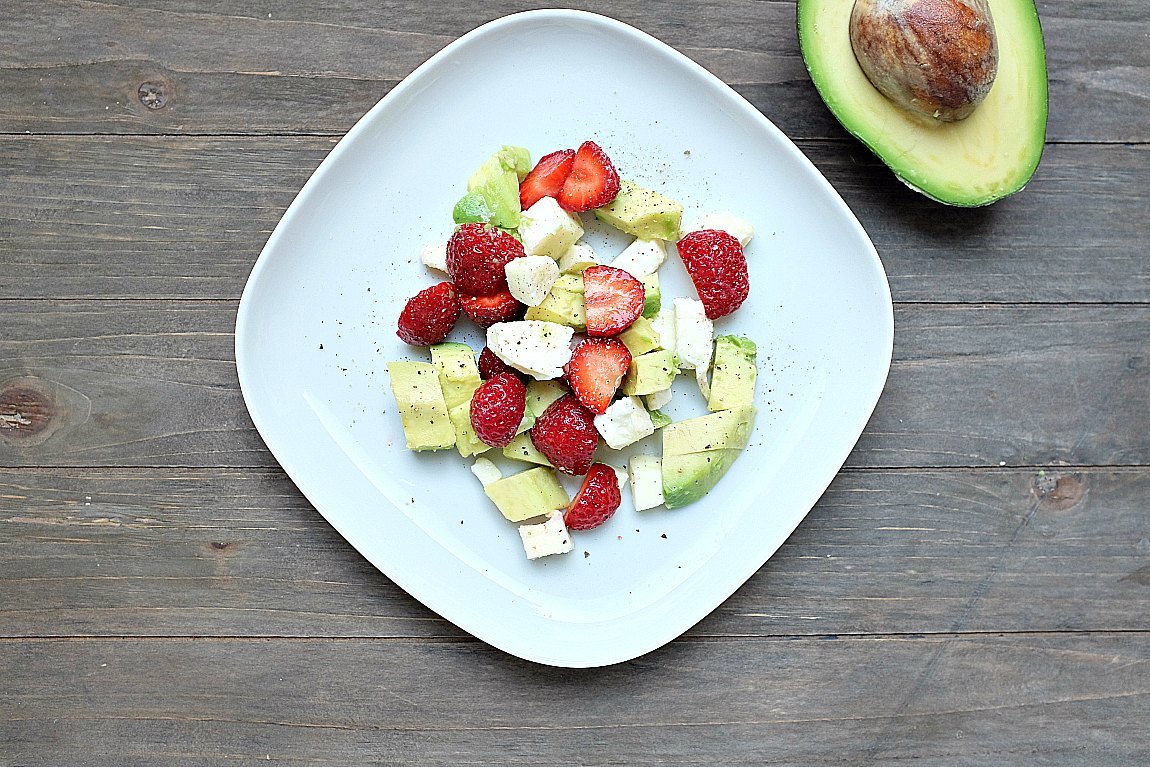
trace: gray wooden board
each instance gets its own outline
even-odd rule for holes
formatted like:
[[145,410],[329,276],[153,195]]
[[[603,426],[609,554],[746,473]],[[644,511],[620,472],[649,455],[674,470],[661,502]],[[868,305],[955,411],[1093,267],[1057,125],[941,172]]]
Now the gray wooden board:
[[[490,19],[540,4],[498,2],[466,7],[416,3],[335,2],[265,6],[239,1],[96,4],[73,0],[9,3],[0,39],[0,132],[246,133],[341,132],[418,65],[457,36]],[[576,4],[634,24],[687,54],[732,85],[792,137],[815,138],[844,135],[816,94],[799,54],[793,2],[645,3],[631,1]],[[1047,47],[1051,100],[1049,138],[1058,141],[1150,141],[1150,104],[1145,83],[1150,79],[1150,50],[1144,44],[1150,26],[1139,0],[1086,4],[1062,0],[1039,3]],[[587,83],[587,97],[593,97],[596,83]]]
[[[1150,469],[845,471],[840,475],[813,511],[762,570],[687,635],[696,637],[817,635],[900,632],[1150,630],[1150,518],[1142,511],[1150,490]],[[410,638],[462,637],[463,633],[410,598],[366,562],[311,507],[282,473],[272,470],[51,470],[0,471],[0,576],[0,636],[324,636]],[[688,509],[639,515],[632,525],[613,519],[624,540],[660,535],[660,514],[701,513]]]
[[6,691],[0,698],[0,740],[12,765],[209,765],[267,761],[284,764],[579,765],[691,765],[695,764],[858,765],[912,763],[939,767],[1019,765],[1138,765],[1150,758],[1150,633],[683,641],[632,662],[597,670],[560,670],[517,661],[476,642],[415,643],[379,640],[56,640],[0,642],[0,668]]
[[[1150,306],[1053,306],[908,305],[897,308],[894,360],[886,390],[848,466],[1144,465],[1150,462],[1150,432],[1146,429],[1145,405],[1150,399]],[[0,348],[0,466],[274,466],[250,422],[235,377],[233,337],[235,302],[0,301],[5,328]],[[363,403],[376,401],[385,412],[391,401],[383,373],[374,390],[361,391]],[[383,363],[350,359],[332,347],[331,365],[341,372],[351,365]],[[771,339],[758,338],[764,357],[764,386],[769,390]],[[788,405],[768,393],[761,402],[765,412]]]
[[[172,138],[174,137],[0,137],[0,264],[0,298],[236,298],[265,241],[294,196],[337,139],[324,137]],[[875,242],[887,270],[895,301],[1028,302],[1150,302],[1150,260],[1145,257],[1145,213],[1150,207],[1150,146],[1050,145],[1035,178],[1024,192],[982,210],[944,208],[905,188],[861,146],[852,142],[801,142],[802,149],[843,195]],[[387,253],[380,256],[411,261],[417,254]],[[445,229],[451,226],[447,207],[441,214]],[[469,170],[460,170],[460,193]]]

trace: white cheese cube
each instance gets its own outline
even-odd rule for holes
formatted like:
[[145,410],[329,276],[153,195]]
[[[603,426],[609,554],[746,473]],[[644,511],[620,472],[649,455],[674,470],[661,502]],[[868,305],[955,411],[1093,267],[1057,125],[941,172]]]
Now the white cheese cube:
[[705,371],[709,368],[713,351],[713,340],[714,328],[713,321],[707,318],[702,301],[686,298],[676,298],[674,301],[675,351],[679,358],[681,369],[692,369],[701,368]]
[[560,324],[536,320],[524,320],[493,324],[487,331],[487,345],[497,357],[510,366],[538,380],[546,380],[560,377],[563,373],[563,367],[570,360],[571,354],[570,344],[574,329]]
[[581,273],[585,268],[601,263],[597,254],[593,248],[585,243],[578,242],[573,245],[559,258],[558,265],[561,272],[565,274]]
[[560,269],[554,260],[546,256],[527,256],[513,259],[504,266],[509,292],[519,301],[528,306],[538,306],[547,296],[560,275]]
[[658,392],[654,392],[646,396],[646,403],[649,410],[660,410],[668,404],[669,404],[672,398],[672,389],[669,388]]
[[742,246],[746,247],[754,234],[754,228],[749,222],[728,212],[720,212],[716,213],[706,213],[702,215],[682,231],[683,236],[692,231],[709,230],[718,230],[726,232],[740,241]]
[[661,506],[664,502],[662,479],[661,459],[657,456],[643,455],[635,455],[630,458],[630,485],[633,504],[637,512]]
[[572,538],[568,531],[563,519],[563,511],[554,511],[549,514],[547,520],[542,523],[519,525],[518,530],[528,559],[535,559],[545,556],[570,552],[574,548]]
[[593,423],[597,430],[611,448],[618,450],[636,442],[654,433],[655,429],[650,416],[637,397],[624,397],[609,406],[603,414],[595,416]]
[[476,476],[484,487],[502,478],[501,471],[493,462],[486,458],[481,458],[476,459],[471,468],[472,473]]
[[518,231],[527,255],[542,255],[557,260],[583,236],[583,228],[578,217],[562,209],[553,197],[544,197],[522,213]]
[[426,267],[440,272],[447,273],[446,258],[447,242],[438,242],[440,243],[427,244],[423,245],[420,252],[420,258],[422,262]]
[[677,344],[674,307],[672,303],[664,300],[656,316],[651,320],[653,328],[658,335],[660,344],[662,348],[677,354]]
[[611,266],[622,269],[638,279],[654,274],[664,262],[667,255],[664,243],[660,240],[647,240],[637,239],[629,245],[611,262]]
[[615,472],[619,487],[620,494],[622,495],[625,491],[629,479],[627,471],[614,466],[610,466],[613,470]]

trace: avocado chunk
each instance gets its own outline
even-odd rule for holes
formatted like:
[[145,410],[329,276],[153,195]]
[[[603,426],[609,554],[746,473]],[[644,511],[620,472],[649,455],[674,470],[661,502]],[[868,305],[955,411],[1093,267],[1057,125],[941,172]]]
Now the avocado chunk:
[[650,319],[655,317],[661,309],[661,291],[657,274],[652,274],[645,277],[640,280],[644,289],[644,306],[641,317]]
[[622,333],[618,337],[629,350],[633,358],[661,348],[659,336],[650,320],[641,316],[634,321],[630,327]]
[[561,384],[554,380],[533,380],[528,380],[526,397],[527,409],[537,417],[541,416],[549,405],[566,395],[569,391]]
[[656,409],[657,410],[650,410],[649,414],[651,418],[652,424],[656,430],[663,428],[673,423],[672,419],[661,411]]
[[534,445],[528,433],[522,433],[515,437],[503,450],[504,456],[510,459],[551,467],[551,463]]
[[483,453],[490,449],[490,446],[480,440],[472,427],[470,413],[471,402],[469,400],[459,404],[451,409],[449,415],[456,437],[456,447],[460,454],[464,458]]
[[476,436],[470,420],[470,403],[475,391],[482,383],[472,349],[466,344],[448,342],[434,345],[430,349],[433,361],[437,366],[440,383],[451,422],[456,434],[456,447],[463,458],[484,452],[490,448]]
[[756,357],[757,350],[754,342],[744,337],[729,335],[724,335],[716,338],[712,377],[710,383],[710,394],[708,400],[708,410],[715,411],[752,406],[754,389],[757,376]]
[[493,501],[504,517],[511,521],[516,522],[547,514],[552,511],[565,508],[569,505],[570,499],[566,491],[559,482],[553,470],[545,467],[538,467],[503,478],[485,486],[483,491]]
[[622,180],[618,194],[608,205],[595,209],[595,217],[626,233],[633,235],[638,239],[649,240],[657,239],[671,241],[678,241],[683,209],[682,205],[652,190],[643,188],[629,180]]
[[678,508],[699,500],[713,488],[734,462],[747,443],[753,427],[756,410],[752,407],[743,407],[719,412],[670,424],[663,429],[662,483],[665,505],[669,508]]
[[456,435],[450,419],[439,379],[437,366],[429,363],[410,361],[397,361],[387,363],[391,389],[399,409],[406,442],[408,449],[415,451],[448,449],[456,444]]
[[632,358],[631,364],[622,384],[622,392],[629,396],[649,394],[669,388],[679,371],[677,356],[669,350],[660,350],[651,352]]
[[586,329],[586,316],[582,275],[561,275],[546,298],[537,306],[528,308],[524,319],[552,322],[571,327],[575,330],[581,332]]
[[467,183],[467,193],[457,203],[453,211],[453,217],[456,223],[483,222],[505,229],[515,229],[520,223],[519,181],[530,171],[530,156],[526,149],[519,147],[504,147],[489,158],[472,174]]
[[849,27],[854,0],[799,0],[797,12],[798,34],[805,63],[818,92],[838,121],[878,156],[908,186],[941,203],[959,206],[983,206],[1022,189],[1032,176],[1043,152],[1047,117],[1047,80],[1044,41],[1033,0],[988,0],[998,42],[998,69],[994,85],[985,98],[967,118],[953,122],[933,121],[902,109],[873,86],[856,59],[850,43]]

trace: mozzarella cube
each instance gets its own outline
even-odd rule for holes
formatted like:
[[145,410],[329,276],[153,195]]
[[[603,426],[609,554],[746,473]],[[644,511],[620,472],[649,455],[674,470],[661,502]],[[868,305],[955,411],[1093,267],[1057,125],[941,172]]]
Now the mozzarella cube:
[[558,265],[561,272],[565,274],[581,273],[585,268],[601,263],[597,254],[592,247],[584,243],[577,242],[573,245],[559,258]]
[[660,506],[664,503],[661,460],[658,456],[644,455],[635,455],[630,458],[630,486],[633,505],[638,512]]
[[618,450],[636,442],[654,433],[655,429],[650,416],[637,397],[624,397],[609,406],[603,414],[595,416],[593,423],[597,430],[611,448]]
[[637,279],[641,279],[655,273],[664,262],[667,255],[664,243],[660,240],[649,240],[637,239],[629,245],[612,261],[610,265],[628,272]]
[[743,247],[747,246],[754,234],[754,227],[746,220],[727,212],[720,212],[716,213],[705,213],[689,225],[681,234],[685,235],[690,232],[704,230],[718,230],[726,232],[739,241]]
[[621,469],[614,466],[610,466],[615,473],[618,483],[620,494],[623,494],[628,483],[628,473],[626,469]]
[[651,393],[646,396],[646,403],[649,410],[660,410],[668,404],[669,404],[672,398],[672,389],[669,388],[661,391]]
[[495,323],[487,331],[487,345],[497,357],[510,366],[538,380],[546,380],[560,377],[563,373],[563,367],[571,358],[570,343],[574,332],[571,327],[545,321],[531,320]]
[[570,552],[574,548],[572,538],[564,522],[562,511],[553,511],[548,516],[546,521],[542,523],[519,525],[518,530],[528,559],[535,559],[545,556]]
[[553,197],[544,197],[522,213],[518,231],[527,255],[542,255],[557,260],[583,236],[583,228],[578,217],[562,209]]
[[420,258],[422,262],[426,267],[440,272],[447,273],[446,258],[447,242],[438,242],[440,243],[427,244],[423,245],[420,252]]
[[528,306],[538,306],[547,296],[560,275],[560,269],[554,260],[546,256],[526,256],[513,259],[504,266],[509,292],[519,301]]
[[701,369],[705,371],[709,368],[713,351],[713,340],[714,328],[713,321],[707,317],[702,301],[686,298],[675,298],[674,303],[675,351],[679,358],[681,369]]
[[476,476],[484,487],[502,478],[501,471],[493,462],[486,458],[481,458],[476,459],[471,468],[472,473]]

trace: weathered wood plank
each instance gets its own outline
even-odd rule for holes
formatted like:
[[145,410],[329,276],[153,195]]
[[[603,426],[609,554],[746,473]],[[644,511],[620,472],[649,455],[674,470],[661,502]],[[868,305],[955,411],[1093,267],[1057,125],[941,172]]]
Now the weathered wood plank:
[[[841,474],[798,530],[755,577],[687,635],[697,637],[1020,631],[1150,630],[1150,528],[1142,507],[1150,493],[1150,469],[1065,471],[848,471]],[[367,563],[311,508],[285,476],[275,470],[56,470],[0,471],[0,636],[327,636],[431,639],[466,635],[418,604]],[[658,520],[646,514],[642,528],[657,536]]]
[[[341,133],[411,70],[454,38],[492,18],[539,5],[505,0],[472,7],[404,2],[383,4],[352,0],[280,7],[270,13],[238,0],[133,4],[86,3],[78,0],[13,3],[0,36],[0,132],[250,133],[319,132]],[[575,4],[626,21],[673,45],[733,85],[791,136],[805,138],[842,137],[843,133],[818,98],[799,55],[793,2],[699,2],[652,5],[631,1]],[[1040,3],[1048,53],[1051,86],[1050,139],[1061,141],[1150,141],[1150,102],[1145,84],[1150,76],[1150,54],[1143,43],[1150,28],[1138,0],[1118,0],[1102,5],[1052,1]]]
[[[335,141],[330,138],[23,138],[0,139],[0,264],[0,298],[236,298],[272,227]],[[1150,146],[1050,146],[1030,188],[985,210],[945,209],[900,185],[867,151],[848,143],[808,142],[801,146],[853,208],[879,249],[897,301],[1150,302],[1150,260],[1145,258],[1145,212],[1150,206]]]
[[[1150,436],[1145,417],[1150,390],[1150,306],[954,306],[908,305],[896,310],[895,356],[887,388],[848,466],[1147,465],[1150,461]],[[5,327],[0,352],[0,466],[273,466],[248,417],[235,379],[233,337],[235,302],[0,301]]]
[[0,736],[11,764],[141,765],[157,763],[210,765],[262,760],[294,765],[343,764],[504,765],[566,763],[577,753],[579,765],[815,764],[838,765],[913,763],[925,765],[1135,765],[1150,759],[1150,634],[1043,635],[681,642],[628,664],[586,671],[553,669],[520,662],[478,643],[419,644],[379,641],[0,641],[0,665],[7,693],[0,700]]

